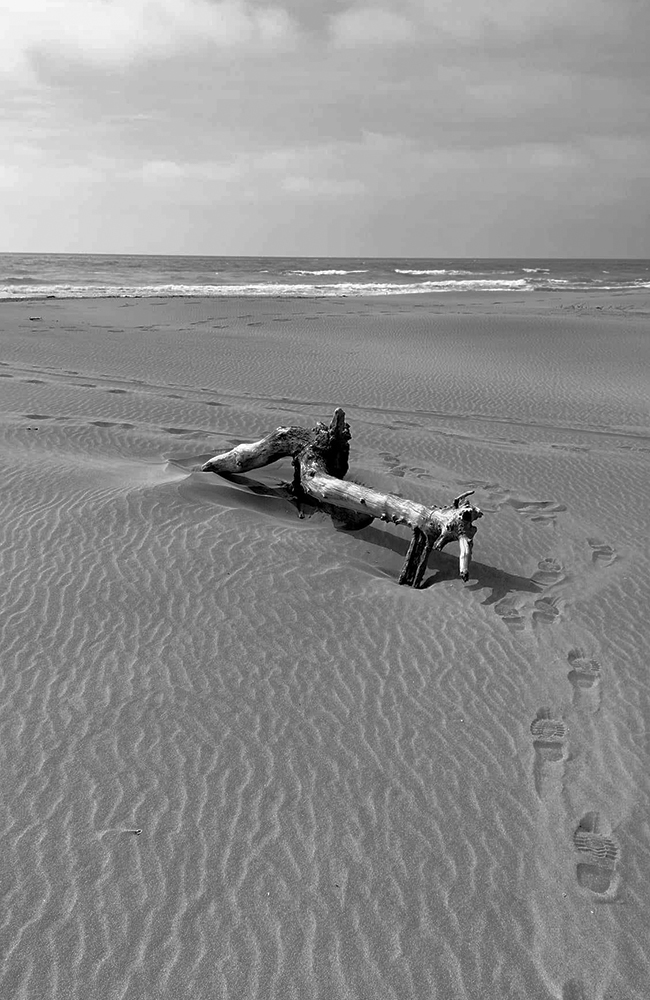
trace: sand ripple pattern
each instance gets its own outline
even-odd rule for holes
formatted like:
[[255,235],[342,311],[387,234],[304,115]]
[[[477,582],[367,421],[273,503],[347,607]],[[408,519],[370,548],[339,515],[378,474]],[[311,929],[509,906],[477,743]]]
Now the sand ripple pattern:
[[[186,996],[196,1000],[479,1000],[599,1000],[616,995],[642,1000],[650,974],[644,919],[650,868],[647,831],[648,765],[644,726],[650,704],[644,634],[649,591],[648,515],[640,508],[611,533],[615,512],[641,495],[649,467],[640,446],[637,383],[620,395],[632,366],[599,337],[598,393],[578,385],[579,321],[553,323],[549,342],[527,327],[535,393],[507,357],[515,329],[454,318],[440,328],[422,312],[337,303],[272,306],[230,303],[218,314],[137,305],[39,303],[57,335],[28,338],[21,315],[5,334],[1,467],[0,711],[2,886],[0,993],[15,1000],[166,1000]],[[287,469],[255,479],[254,489],[192,473],[203,455],[292,420],[310,421],[351,397],[355,472],[366,483],[435,502],[457,494],[470,479],[488,513],[477,537],[472,579],[462,586],[451,553],[433,557],[426,590],[407,592],[394,583],[408,539],[376,525],[355,534],[336,532],[325,516],[300,521],[278,486]],[[501,362],[483,373],[488,335]]]
[[[187,507],[174,484],[120,490],[71,484],[69,469],[43,478],[36,469],[7,478],[14,508],[2,538],[8,588],[2,597],[2,746],[17,748],[5,761],[5,983],[12,996],[176,996],[363,996],[368,988],[378,997],[417,996],[422,968],[454,996],[471,996],[472,982],[490,982],[501,950],[498,937],[491,942],[488,916],[473,913],[472,903],[490,886],[495,910],[507,911],[498,872],[518,852],[519,832],[494,843],[491,830],[531,824],[525,809],[509,792],[516,773],[510,732],[497,721],[508,691],[456,669],[455,634],[436,637],[434,604],[404,603],[402,621],[387,634],[381,625],[394,603],[395,589],[378,579],[369,616],[359,612],[368,602],[352,579],[340,587],[336,560],[347,539],[307,530],[202,503]],[[527,956],[525,931],[515,910],[508,919],[512,946],[519,955],[521,981],[536,975]],[[495,787],[487,809],[462,778],[470,770]],[[485,939],[480,957],[468,940],[468,926]],[[308,573],[315,546],[317,572]]]

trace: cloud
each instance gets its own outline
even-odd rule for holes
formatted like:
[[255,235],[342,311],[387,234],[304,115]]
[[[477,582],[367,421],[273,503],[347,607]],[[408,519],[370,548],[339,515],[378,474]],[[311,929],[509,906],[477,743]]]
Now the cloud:
[[31,238],[52,247],[42,234],[48,225],[53,239],[97,247],[110,233],[114,249],[124,228],[147,249],[182,248],[210,249],[218,232],[222,252],[279,252],[301,246],[306,252],[463,253],[534,250],[536,232],[546,243],[591,251],[598,231],[604,248],[615,229],[620,249],[626,228],[633,227],[639,248],[650,195],[647,167],[650,133],[647,55],[645,51],[650,5],[600,0],[503,0],[490,6],[483,0],[285,0],[3,0],[0,17],[0,144],[4,152],[0,187],[11,191],[0,205],[20,236],[23,216],[31,218]]
[[350,160],[334,145],[302,150],[288,148],[268,151],[258,155],[235,154],[231,158],[220,161],[193,161],[149,160],[137,164],[115,165],[116,174],[125,179],[140,182],[144,189],[155,195],[156,191],[173,191],[177,197],[191,186],[195,199],[205,202],[207,197],[212,201],[230,198],[246,189],[254,199],[259,191],[262,197],[286,194],[300,198],[334,198],[362,195],[366,189],[362,178],[349,176]]
[[[625,2],[614,6],[606,0],[575,0],[571,5],[562,0],[503,0],[490,4],[480,0],[402,0],[398,8],[388,3],[352,3],[346,10],[332,13],[330,17],[330,30],[333,44],[371,46],[382,43],[390,47],[407,41],[438,50],[452,45],[459,47],[503,48],[551,35],[560,47],[569,38],[609,34],[619,36],[627,30]],[[629,7],[629,18],[631,22],[633,8]]]
[[183,189],[191,185],[195,187],[200,184],[200,197],[205,199],[205,186],[219,185],[223,195],[225,186],[235,184],[244,177],[247,171],[245,165],[236,159],[230,162],[200,161],[196,162],[164,160],[148,160],[138,164],[117,167],[117,174],[122,179],[141,181],[145,187],[177,187]]
[[296,34],[295,25],[282,6],[256,5],[243,0],[84,0],[4,0],[0,14],[0,43],[2,68],[5,73],[37,66],[40,60],[67,60],[115,68],[133,63],[136,59],[159,58],[193,48],[215,47],[219,49],[246,48],[266,50],[294,44]]
[[353,7],[331,18],[331,35],[334,45],[346,46],[371,45],[382,45],[391,46],[416,40],[417,36],[417,26],[414,20],[396,13],[393,10],[379,7]]
[[282,183],[283,190],[288,193],[310,198],[337,198],[353,196],[358,196],[364,193],[366,189],[364,183],[359,179],[334,179],[323,177],[289,176]]

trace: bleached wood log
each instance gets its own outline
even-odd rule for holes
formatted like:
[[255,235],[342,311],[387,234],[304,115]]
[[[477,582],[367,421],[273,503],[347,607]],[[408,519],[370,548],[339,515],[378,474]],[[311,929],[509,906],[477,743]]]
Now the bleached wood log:
[[257,442],[239,445],[227,452],[215,456],[202,466],[202,471],[228,475],[247,471],[267,465],[283,457],[291,456],[294,461],[294,490],[297,494],[304,493],[328,507],[345,510],[411,528],[413,536],[399,579],[399,583],[417,587],[421,584],[432,549],[440,550],[452,541],[459,540],[459,570],[462,580],[468,580],[473,538],[476,532],[473,522],[482,516],[482,511],[467,500],[473,491],[462,494],[446,507],[431,507],[391,494],[387,494],[343,479],[348,467],[350,433],[343,409],[337,408],[329,427],[321,423],[311,430],[297,427],[281,427]]

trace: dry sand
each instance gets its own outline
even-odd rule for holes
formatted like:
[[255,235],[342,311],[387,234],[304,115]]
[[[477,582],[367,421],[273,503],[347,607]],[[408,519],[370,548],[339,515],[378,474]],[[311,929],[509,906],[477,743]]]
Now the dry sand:
[[[649,299],[490,296],[362,300],[43,301],[0,304],[3,508],[0,517],[4,585],[0,599],[3,999],[104,1000],[312,1000],[646,1000],[650,993],[649,644]],[[426,590],[400,589],[395,580],[409,539],[402,531],[374,526],[357,533],[337,532],[323,514],[301,521],[275,488],[291,471],[283,464],[253,475],[255,490],[194,471],[207,456],[283,424],[328,418],[335,404],[345,407],[352,430],[351,476],[367,484],[438,504],[473,486],[482,509],[469,584],[459,581],[455,551],[432,558]]]

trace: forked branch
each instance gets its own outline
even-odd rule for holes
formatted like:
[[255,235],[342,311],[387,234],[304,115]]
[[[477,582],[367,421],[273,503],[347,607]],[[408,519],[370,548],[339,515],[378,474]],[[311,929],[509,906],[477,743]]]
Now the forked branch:
[[293,457],[295,471],[294,490],[308,495],[328,508],[341,509],[365,516],[365,524],[374,518],[411,528],[413,536],[399,579],[400,584],[418,587],[422,582],[431,550],[442,550],[451,541],[458,540],[460,549],[459,570],[462,580],[468,580],[473,540],[476,530],[473,522],[483,516],[481,510],[469,502],[470,491],[456,497],[450,505],[442,507],[428,507],[414,501],[368,488],[343,479],[348,469],[350,431],[342,409],[337,407],[329,427],[320,422],[310,430],[298,427],[279,427],[260,441],[239,445],[227,452],[215,456],[202,466],[202,471],[226,475],[242,473],[265,466],[283,457]]

